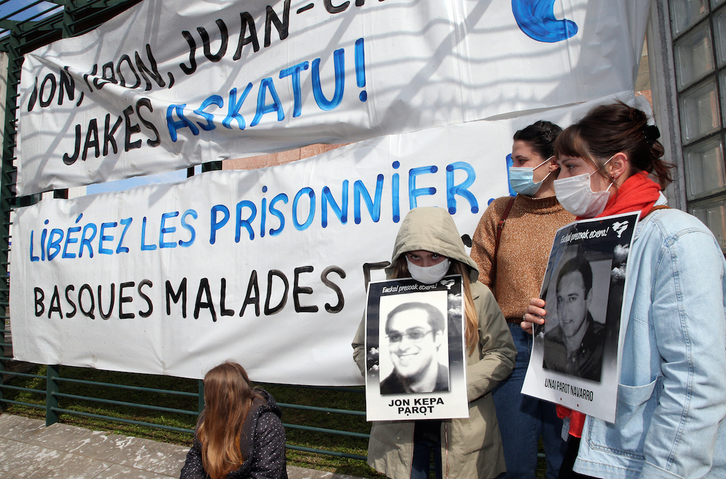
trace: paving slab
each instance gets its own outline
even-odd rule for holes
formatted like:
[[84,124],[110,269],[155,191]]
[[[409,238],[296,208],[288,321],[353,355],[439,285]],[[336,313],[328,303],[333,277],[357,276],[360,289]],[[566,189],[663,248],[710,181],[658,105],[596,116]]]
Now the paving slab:
[[[139,438],[94,431],[59,423],[46,427],[43,420],[0,414],[0,479],[161,479],[178,478],[189,447],[165,443]],[[291,466],[287,466],[289,479],[359,479],[351,476]]]

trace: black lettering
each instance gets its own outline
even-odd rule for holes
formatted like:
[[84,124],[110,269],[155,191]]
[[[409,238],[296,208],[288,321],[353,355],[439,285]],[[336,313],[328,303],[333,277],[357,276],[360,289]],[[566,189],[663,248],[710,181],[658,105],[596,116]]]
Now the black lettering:
[[345,303],[342,290],[334,283],[328,279],[328,275],[333,272],[337,273],[342,279],[346,279],[346,272],[339,267],[335,266],[330,266],[325,269],[321,275],[321,281],[327,286],[335,292],[339,302],[334,306],[332,306],[328,303],[325,304],[325,310],[330,313],[339,313],[343,308]]
[[146,127],[154,133],[156,139],[147,139],[147,145],[151,147],[155,147],[159,146],[161,142],[158,130],[152,122],[144,118],[141,114],[140,110],[142,106],[147,108],[151,112],[153,112],[153,108],[151,102],[149,98],[142,98],[137,101],[136,106],[136,113],[140,120],[144,125]]
[[74,100],[75,86],[73,77],[68,71],[69,66],[65,66],[64,69],[59,70],[59,75],[60,79],[59,84],[59,91],[58,106],[62,105],[64,100],[64,90],[67,95],[69,100]]
[[115,77],[113,66],[113,62],[108,62],[102,66],[101,78],[94,78],[93,82],[95,87],[99,90],[101,90],[105,84],[112,83],[117,84],[118,82]]
[[190,48],[189,59],[190,66],[187,66],[183,63],[178,64],[182,70],[185,74],[189,75],[193,74],[196,70],[197,66],[195,56],[196,47],[196,43],[191,33],[185,30],[181,32],[183,36],[189,45]]
[[75,163],[79,157],[81,138],[81,125],[77,124],[75,127],[75,150],[72,157],[65,152],[63,158],[63,163],[67,165],[71,165]]
[[226,25],[223,20],[217,19],[215,22],[220,30],[221,42],[220,48],[216,54],[211,54],[210,39],[208,33],[203,27],[196,27],[201,37],[203,42],[204,54],[206,58],[213,62],[218,62],[222,59],[226,52],[228,44],[228,30]]
[[77,308],[75,304],[72,300],[69,293],[73,291],[74,291],[75,287],[72,285],[68,285],[65,289],[65,298],[68,304],[72,307],[72,311],[66,314],[66,318],[71,318],[75,316],[77,312]]
[[[246,308],[250,304],[254,304],[255,308],[255,314],[258,318],[260,314],[260,307],[259,290],[257,270],[253,270],[250,277],[247,290],[245,299],[242,307],[239,313],[239,316],[242,317]],[[251,294],[254,292],[254,295]]]
[[35,316],[38,317],[43,316],[45,309],[43,301],[44,299],[44,290],[39,287],[34,287],[35,305]]
[[[241,58],[242,48],[246,45],[252,43],[254,52],[258,52],[260,48],[253,17],[247,12],[240,13],[241,27],[237,48],[233,58],[234,62]],[[249,36],[245,36],[248,29],[250,33]]]
[[111,316],[115,301],[115,283],[111,283],[110,292],[110,302],[108,312],[104,313],[102,305],[102,286],[100,285],[97,286],[98,294],[99,312],[103,320],[108,320]]
[[50,302],[48,306],[48,319],[51,319],[52,313],[55,312],[59,314],[60,319],[63,319],[63,314],[61,308],[59,291],[57,285],[54,288],[53,294]]
[[[267,288],[266,299],[264,309],[264,314],[267,316],[275,314],[282,310],[286,304],[289,290],[289,282],[284,273],[276,269],[268,270],[267,283]],[[284,290],[279,303],[275,306],[271,308],[270,305],[272,290],[273,276],[282,279],[284,286]]]
[[324,6],[327,12],[333,14],[340,13],[346,10],[349,6],[350,2],[346,0],[342,3],[340,5],[336,6],[332,4],[332,0],[324,0]]
[[[208,278],[202,278],[200,282],[196,297],[194,313],[194,318],[199,319],[199,313],[201,308],[209,309],[213,322],[217,321],[216,313],[212,299],[210,287]],[[202,301],[202,297],[203,293],[206,297],[206,301]]]
[[313,266],[304,266],[302,267],[298,267],[294,269],[294,283],[292,295],[293,295],[294,306],[296,313],[305,312],[317,312],[319,308],[315,305],[311,306],[300,306],[299,294],[313,294],[313,289],[308,286],[299,286],[299,280],[300,274],[313,272]]
[[277,14],[271,6],[266,6],[265,35],[264,46],[269,47],[271,43],[271,26],[274,24],[279,36],[280,40],[285,40],[288,36],[289,20],[290,4],[290,0],[285,0],[283,7],[283,21],[281,22]]
[[146,48],[147,58],[151,67],[150,71],[143,62],[138,52],[135,52],[135,59],[137,68],[143,77],[146,83],[145,91],[148,91],[152,89],[152,85],[147,74],[162,88],[166,85],[161,74],[159,72],[157,68],[157,64],[153,55],[149,44],[146,44]]
[[[95,301],[92,289],[90,285],[84,283],[79,290],[78,300],[79,308],[84,315],[91,318],[91,319],[95,319],[94,311],[95,307]],[[82,297],[85,290],[88,294],[91,302],[90,308],[87,310],[83,308],[83,304]]]
[[121,117],[117,117],[113,127],[110,127],[110,121],[111,115],[107,113],[105,119],[104,134],[103,155],[107,156],[109,152],[109,143],[111,143],[112,149],[114,154],[118,153],[118,149],[116,141],[114,136],[123,121]]
[[363,263],[364,283],[364,288],[366,292],[368,290],[368,286],[371,280],[371,271],[380,270],[384,269],[390,265],[390,261],[381,261],[383,262],[369,263]]
[[82,156],[82,160],[86,161],[89,149],[93,147],[95,152],[94,157],[97,158],[100,156],[100,147],[98,133],[97,123],[97,119],[94,118],[89,121],[88,130],[86,134],[83,153]]
[[142,290],[142,286],[148,286],[149,288],[153,287],[153,283],[147,279],[143,279],[139,284],[137,289],[138,293],[142,298],[147,303],[148,307],[147,311],[139,311],[139,315],[143,318],[148,318],[152,314],[153,310],[153,304],[149,296],[145,294]]
[[234,310],[226,308],[226,278],[221,278],[220,299],[220,316],[234,316]]
[[125,151],[127,152],[133,149],[137,149],[141,147],[142,142],[140,139],[133,142],[131,142],[131,135],[138,133],[141,131],[140,125],[131,123],[131,116],[134,112],[134,108],[130,106],[123,110],[123,114],[125,119],[126,124],[125,133]]
[[[41,84],[39,95],[40,105],[43,108],[48,107],[52,101],[55,96],[56,86],[56,79],[54,74],[48,73],[44,79]],[[47,82],[50,82],[50,93],[47,97],[47,99],[43,98],[46,87]]]
[[[141,80],[133,65],[132,61],[129,55],[123,54],[117,63],[116,72],[119,78],[119,82],[122,87],[126,87],[130,89],[134,89],[139,87],[141,83]],[[133,74],[135,78],[135,82],[133,85],[129,86],[126,85],[126,80],[121,70],[122,62],[126,62],[130,70]]]
[[133,302],[133,297],[129,296],[124,296],[124,289],[134,287],[135,283],[133,282],[124,282],[119,284],[119,319],[135,319],[135,313],[128,313],[123,311],[123,304],[126,303]]
[[166,290],[166,312],[167,316],[171,316],[171,304],[170,300],[177,304],[181,297],[182,303],[182,318],[187,318],[187,279],[185,276],[182,280],[177,291],[175,293],[172,287],[171,283],[168,279],[165,284]]

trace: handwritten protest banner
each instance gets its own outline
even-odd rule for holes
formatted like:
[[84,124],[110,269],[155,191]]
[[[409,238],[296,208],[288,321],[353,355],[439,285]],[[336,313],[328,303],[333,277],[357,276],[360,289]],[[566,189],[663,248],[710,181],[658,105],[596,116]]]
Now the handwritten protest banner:
[[183,168],[205,162],[284,150],[314,143],[346,143],[368,138],[582,102],[633,89],[635,67],[640,56],[649,1],[612,0],[608,1],[496,0],[481,2],[462,0],[368,0],[334,2],[327,0],[214,2],[209,0],[146,0],[83,36],[60,40],[26,55],[22,68],[19,103],[17,192],[21,195]]

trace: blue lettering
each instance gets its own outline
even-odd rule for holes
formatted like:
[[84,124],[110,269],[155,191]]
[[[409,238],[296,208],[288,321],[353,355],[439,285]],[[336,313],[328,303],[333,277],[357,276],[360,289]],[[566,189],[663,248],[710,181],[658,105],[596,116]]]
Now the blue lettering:
[[[296,229],[300,231],[307,229],[311,225],[314,218],[316,200],[314,191],[309,187],[304,187],[298,191],[293,201],[292,209],[293,217],[293,223]],[[309,211],[307,220],[301,224],[297,218],[298,203],[300,198],[305,195],[309,196]]]
[[[469,164],[465,162],[456,162],[451,164],[447,165],[446,169],[447,189],[447,205],[449,213],[453,215],[457,212],[456,205],[456,201],[455,196],[458,195],[463,197],[468,200],[471,207],[471,213],[476,214],[479,210],[476,198],[468,189],[474,182],[476,178],[476,174],[474,168]],[[467,176],[466,180],[457,185],[454,184],[455,178],[455,170],[459,169],[465,172]]]
[[[253,202],[247,200],[243,200],[236,204],[236,225],[235,242],[239,243],[241,236],[241,227],[245,227],[248,232],[250,241],[254,239],[254,231],[251,223],[254,219],[256,217],[257,209]],[[251,211],[249,217],[245,220],[242,219],[242,208],[248,207]]]
[[156,250],[157,246],[154,244],[146,244],[145,239],[146,233],[147,217],[143,217],[142,221],[141,242],[141,250],[144,251],[152,251]]
[[275,229],[270,228],[269,233],[272,236],[276,236],[280,234],[284,228],[285,224],[285,219],[283,214],[279,210],[275,208],[277,202],[281,201],[285,204],[289,203],[288,202],[288,197],[285,193],[280,193],[273,198],[270,203],[269,211],[273,216],[277,217],[280,223],[279,228]]
[[31,230],[30,235],[30,258],[31,262],[36,262],[40,260],[39,256],[34,256],[33,253],[33,244],[34,230]]
[[48,261],[52,260],[60,253],[61,249],[60,243],[63,240],[64,234],[63,230],[56,228],[51,230],[48,240],[47,253],[48,251]]
[[124,246],[123,245],[123,241],[129,227],[133,220],[130,216],[129,218],[121,219],[119,223],[125,226],[121,234],[118,245],[116,250],[116,254],[125,253],[129,253],[129,248]]
[[[220,229],[227,224],[230,216],[229,209],[224,205],[214,205],[211,210],[211,216],[210,239],[210,244],[215,244],[216,240],[216,232]],[[220,220],[217,219],[217,215],[220,211],[223,215],[223,218]]]
[[340,48],[334,52],[335,89],[332,100],[327,100],[323,93],[321,83],[319,67],[320,63],[320,57],[312,61],[312,78],[313,96],[319,108],[324,111],[329,111],[335,109],[341,102],[343,97],[345,82],[344,59],[344,49]]
[[[253,127],[260,123],[262,116],[266,113],[277,112],[277,118],[278,122],[284,120],[284,112],[282,107],[282,103],[276,91],[272,78],[268,77],[261,80],[260,87],[258,91],[257,107],[255,116],[250,126]],[[266,97],[265,92],[269,90],[273,103],[269,105],[265,105]]]
[[[171,104],[167,109],[166,117],[167,121],[167,125],[172,142],[177,142],[177,130],[184,128],[189,128],[190,130],[195,136],[199,134],[199,129],[189,120],[188,120],[184,114],[184,108],[187,104],[177,105]],[[175,112],[179,120],[174,122],[172,112]]]
[[215,105],[222,109],[223,105],[223,100],[221,96],[217,95],[213,95],[208,98],[204,100],[199,109],[194,110],[194,113],[202,117],[206,120],[206,125],[199,122],[196,123],[204,130],[209,131],[215,129],[214,119],[214,115],[210,113],[205,112],[204,110],[211,105]]
[[[91,243],[95,237],[97,232],[97,228],[94,223],[89,223],[84,226],[83,231],[81,237],[81,242],[78,256],[80,259],[83,255],[83,251],[84,245],[88,250],[90,259],[94,256],[92,245]],[[86,232],[90,230],[92,232],[91,236],[87,238]]]
[[303,71],[308,70],[309,66],[309,61],[305,61],[298,64],[280,71],[279,78],[282,79],[290,76],[294,96],[293,113],[293,117],[297,117],[301,115],[302,105],[300,79],[300,72]]
[[105,254],[109,255],[113,254],[113,250],[104,247],[104,242],[109,241],[113,241],[114,237],[111,235],[105,235],[105,230],[108,228],[115,228],[118,224],[115,222],[110,222],[106,223],[102,223],[99,236],[99,245],[98,250],[99,254]]
[[223,124],[226,128],[231,129],[231,124],[233,120],[237,121],[240,130],[244,130],[246,126],[246,123],[243,117],[239,112],[240,109],[252,88],[253,84],[249,82],[241,96],[238,103],[236,99],[237,91],[236,87],[232,89],[229,94],[228,111],[227,116],[223,119]]
[[72,235],[81,231],[81,227],[77,226],[78,227],[72,227],[68,228],[66,236],[66,240],[64,244],[62,258],[67,259],[71,259],[76,257],[76,253],[68,253],[67,249],[69,244],[77,243],[79,238],[73,238]]
[[436,191],[435,187],[420,188],[416,188],[416,177],[423,174],[432,174],[438,172],[438,167],[434,165],[433,166],[412,168],[409,172],[409,181],[408,185],[409,189],[409,197],[410,209],[416,208],[417,204],[417,197],[424,195],[434,195]]
[[193,226],[186,222],[186,217],[191,215],[193,219],[197,219],[198,215],[196,211],[192,209],[187,209],[181,217],[181,226],[185,229],[190,232],[190,239],[187,241],[179,240],[178,244],[182,247],[188,247],[192,245],[195,240],[196,234],[195,230]]
[[173,233],[177,230],[175,226],[166,227],[165,223],[167,219],[177,217],[179,214],[178,210],[173,212],[163,213],[161,217],[160,231],[159,238],[159,247],[163,249],[164,248],[174,248],[177,246],[176,242],[164,242],[164,235]]
[[361,197],[362,197],[367,207],[369,213],[373,222],[378,222],[380,218],[384,176],[380,173],[377,177],[375,196],[375,200],[372,200],[370,195],[364,184],[361,180],[357,180],[354,184],[354,221],[357,225],[361,223]]
[[[392,176],[392,219],[394,223],[398,223],[401,219],[400,214],[400,197],[399,174],[395,172]],[[394,161],[392,165],[393,169],[398,169],[400,165],[399,161]]]
[[330,203],[332,209],[343,225],[347,223],[349,181],[344,179],[342,186],[342,207],[339,207],[337,203],[333,197],[329,187],[325,186],[323,189],[321,199],[321,222],[324,229],[328,224],[328,204]]

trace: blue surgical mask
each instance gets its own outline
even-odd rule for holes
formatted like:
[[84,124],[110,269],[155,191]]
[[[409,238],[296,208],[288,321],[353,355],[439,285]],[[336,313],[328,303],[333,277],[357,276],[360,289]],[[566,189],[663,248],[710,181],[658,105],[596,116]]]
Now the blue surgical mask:
[[535,183],[533,180],[533,174],[536,169],[549,162],[552,158],[552,156],[535,167],[509,167],[509,180],[511,188],[517,193],[527,196],[534,196],[539,190],[546,179],[551,173],[551,172],[539,182]]

